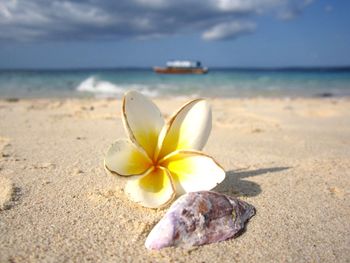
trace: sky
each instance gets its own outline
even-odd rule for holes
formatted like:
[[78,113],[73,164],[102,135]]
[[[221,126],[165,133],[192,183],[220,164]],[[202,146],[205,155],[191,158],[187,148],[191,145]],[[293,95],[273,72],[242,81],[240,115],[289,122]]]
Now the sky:
[[164,65],[167,60],[178,59],[200,60],[205,65],[211,67],[277,67],[300,66],[350,66],[350,1],[346,0],[170,0],[68,0],[64,1],[50,0],[0,0],[0,68],[5,69],[19,68],[50,69],[54,68],[145,67]]

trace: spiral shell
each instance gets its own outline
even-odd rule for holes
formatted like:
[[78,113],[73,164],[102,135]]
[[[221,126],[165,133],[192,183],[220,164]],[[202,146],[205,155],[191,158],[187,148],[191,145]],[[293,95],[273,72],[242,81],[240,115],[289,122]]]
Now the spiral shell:
[[245,224],[255,213],[255,208],[249,204],[236,198],[214,192],[206,191],[188,193],[182,196],[171,206],[166,214],[152,230],[146,240],[145,245],[147,249],[158,250],[165,247],[174,246],[181,246],[186,247],[197,246],[222,241],[237,236],[244,228]]

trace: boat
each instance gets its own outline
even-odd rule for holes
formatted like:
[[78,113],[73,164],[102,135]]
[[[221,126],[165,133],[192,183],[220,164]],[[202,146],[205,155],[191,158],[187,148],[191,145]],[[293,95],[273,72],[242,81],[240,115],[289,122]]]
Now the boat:
[[186,61],[188,60],[183,61],[177,60],[173,60],[175,61],[169,61],[166,63],[166,67],[155,67],[153,68],[154,72],[161,74],[204,74],[208,72],[208,68],[202,66],[200,61]]

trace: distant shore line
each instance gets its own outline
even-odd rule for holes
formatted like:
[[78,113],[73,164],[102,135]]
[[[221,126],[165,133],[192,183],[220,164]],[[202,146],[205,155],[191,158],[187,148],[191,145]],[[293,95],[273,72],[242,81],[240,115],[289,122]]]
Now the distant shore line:
[[[348,66],[297,66],[275,67],[216,67],[214,66],[209,68],[211,72],[220,71],[226,71],[249,72],[321,72],[319,73],[328,72],[350,72],[350,65]],[[107,71],[130,71],[128,70],[137,71],[153,71],[152,66],[148,67],[110,67],[72,68],[6,68],[0,69],[0,73],[17,72],[72,72]]]

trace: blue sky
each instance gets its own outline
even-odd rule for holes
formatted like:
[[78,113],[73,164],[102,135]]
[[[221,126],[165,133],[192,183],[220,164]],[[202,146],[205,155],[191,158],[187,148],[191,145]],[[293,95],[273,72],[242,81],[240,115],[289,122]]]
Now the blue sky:
[[268,67],[291,66],[339,66],[350,65],[350,1],[341,0],[186,0],[171,1],[167,0],[90,0],[86,1],[74,0],[60,1],[28,0],[0,0],[0,68],[71,68],[122,67],[135,66],[146,67],[163,64],[170,59],[196,59],[211,67]]

